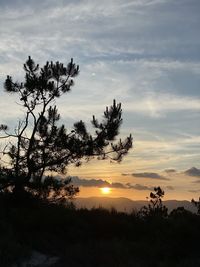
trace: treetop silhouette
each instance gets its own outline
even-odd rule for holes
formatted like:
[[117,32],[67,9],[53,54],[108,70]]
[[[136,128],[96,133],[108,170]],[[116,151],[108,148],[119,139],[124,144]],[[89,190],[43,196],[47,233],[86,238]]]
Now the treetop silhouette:
[[[94,115],[92,119],[92,124],[95,130],[93,134],[89,133],[84,122],[81,120],[75,123],[71,131],[67,131],[64,125],[58,125],[60,115],[55,104],[55,100],[70,91],[74,83],[74,78],[79,74],[79,66],[74,63],[72,58],[67,66],[59,62],[47,62],[41,69],[30,56],[24,65],[25,75],[24,82],[13,82],[12,76],[7,76],[4,86],[6,92],[18,94],[19,99],[25,111],[25,117],[19,121],[15,130],[10,133],[7,125],[0,125],[1,139],[9,139],[1,154],[0,179],[0,191],[5,191],[18,192],[27,191],[45,197],[52,196],[59,197],[72,197],[78,192],[78,188],[71,185],[69,179],[55,179],[50,173],[54,172],[61,173],[65,173],[68,165],[73,164],[79,167],[83,161],[95,158],[102,160],[107,159],[119,162],[132,146],[132,139],[131,135],[124,140],[120,140],[116,141],[122,121],[122,114],[121,103],[117,104],[115,100],[109,108],[107,107],[103,115],[103,119],[100,123]],[[8,165],[2,163],[6,156],[9,160]]]

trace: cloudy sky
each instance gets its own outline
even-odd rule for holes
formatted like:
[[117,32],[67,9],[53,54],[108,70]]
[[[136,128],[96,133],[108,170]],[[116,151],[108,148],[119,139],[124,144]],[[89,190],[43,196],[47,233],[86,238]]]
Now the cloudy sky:
[[[190,199],[200,194],[200,53],[200,0],[194,0],[83,0],[46,0],[42,1],[34,0],[0,0],[0,115],[1,123],[7,123],[12,129],[23,113],[13,96],[7,95],[3,92],[3,83],[7,73],[19,80],[23,78],[23,72],[22,65],[30,54],[41,66],[46,60],[61,61],[67,64],[72,56],[75,62],[80,65],[80,74],[76,79],[72,92],[58,101],[59,110],[62,117],[62,121],[70,128],[76,120],[82,119],[89,124],[93,114],[100,118],[106,106],[112,104],[113,98],[122,103],[123,113],[123,124],[121,130],[121,136],[133,135],[134,141],[134,148],[121,164],[111,164],[107,162],[92,162],[77,169],[69,168],[69,175],[77,177],[76,181],[82,187],[81,196],[99,195],[98,185],[82,185],[83,181],[89,179],[104,181],[108,182],[112,187],[112,195],[117,196],[125,196],[135,199],[144,199],[149,193],[153,186],[160,185],[166,190],[166,198]],[[115,186],[111,183],[121,183]]]

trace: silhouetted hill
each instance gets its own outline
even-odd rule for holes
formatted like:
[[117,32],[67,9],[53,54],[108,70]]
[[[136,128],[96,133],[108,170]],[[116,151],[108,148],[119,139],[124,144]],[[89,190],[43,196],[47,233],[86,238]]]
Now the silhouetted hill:
[[[86,208],[88,209],[102,207],[107,209],[114,208],[118,211],[128,212],[128,213],[132,211],[134,208],[134,210],[138,210],[142,208],[144,206],[148,205],[148,201],[143,200],[135,201],[132,200],[127,198],[119,197],[121,198],[101,197],[91,197],[87,198],[76,198],[75,202],[74,202],[77,208]],[[192,204],[191,202],[185,200],[181,201],[175,200],[166,200],[168,201],[163,201],[163,204],[167,207],[169,212],[179,207],[184,207],[184,208],[193,212],[196,212],[196,208]]]

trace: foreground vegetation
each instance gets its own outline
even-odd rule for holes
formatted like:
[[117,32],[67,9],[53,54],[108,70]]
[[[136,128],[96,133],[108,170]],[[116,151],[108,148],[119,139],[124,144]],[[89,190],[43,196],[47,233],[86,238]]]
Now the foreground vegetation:
[[33,250],[46,254],[59,257],[59,261],[54,265],[55,267],[74,266],[134,266],[138,267],[159,266],[200,266],[199,246],[200,234],[200,216],[192,213],[182,208],[174,209],[169,215],[163,206],[158,203],[154,208],[152,203],[152,205],[143,209],[139,212],[134,212],[130,214],[118,212],[114,209],[108,210],[101,208],[89,210],[85,209],[76,210],[73,205],[55,204],[29,197],[24,200],[16,199],[13,195],[7,194],[1,195],[0,204],[0,266],[5,267],[12,266],[13,263],[21,263],[23,258],[28,258]]

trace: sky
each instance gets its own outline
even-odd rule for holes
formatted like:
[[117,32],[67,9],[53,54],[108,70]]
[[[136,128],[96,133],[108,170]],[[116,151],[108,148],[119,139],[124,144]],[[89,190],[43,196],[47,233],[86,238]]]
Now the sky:
[[72,57],[80,67],[80,74],[76,79],[72,91],[57,102],[63,123],[70,129],[76,121],[81,119],[89,125],[93,114],[100,119],[106,106],[112,105],[113,99],[122,103],[123,115],[123,122],[120,134],[122,138],[127,136],[131,133],[133,137],[133,148],[120,164],[116,164],[104,161],[92,161],[78,168],[69,167],[68,174],[81,189],[80,196],[98,196],[102,194],[98,187],[107,186],[112,188],[110,196],[119,197],[127,197],[133,199],[144,199],[155,186],[161,186],[165,191],[165,199],[186,199],[197,198],[200,194],[200,57],[200,0],[194,0],[83,0],[42,0],[0,0],[0,123],[5,123],[14,128],[23,114],[23,110],[17,105],[15,96],[7,95],[3,90],[3,82],[8,74],[18,81],[23,80],[23,64],[29,55],[41,65],[50,60],[68,63]]

